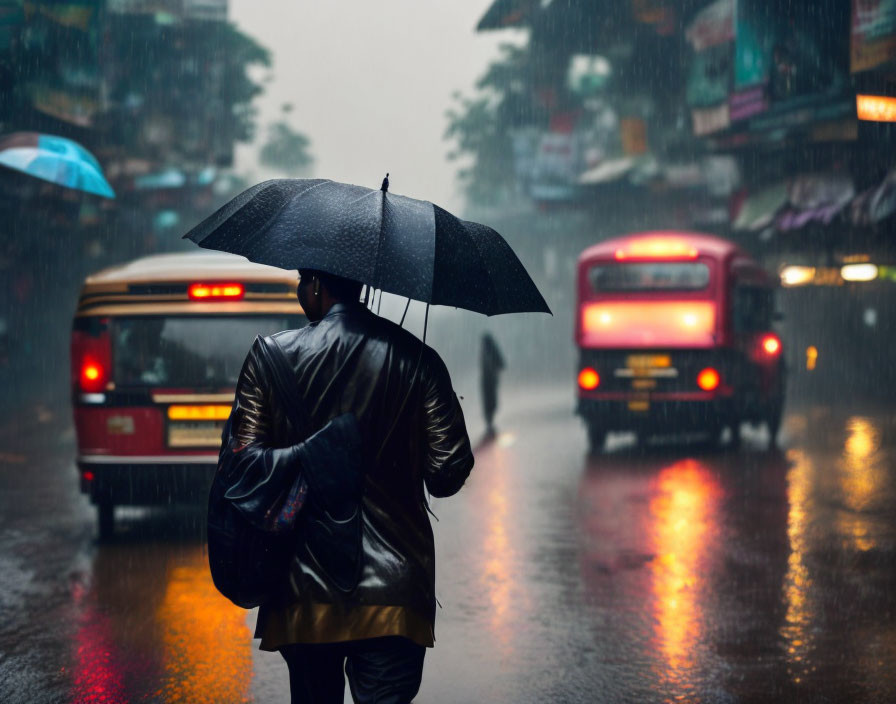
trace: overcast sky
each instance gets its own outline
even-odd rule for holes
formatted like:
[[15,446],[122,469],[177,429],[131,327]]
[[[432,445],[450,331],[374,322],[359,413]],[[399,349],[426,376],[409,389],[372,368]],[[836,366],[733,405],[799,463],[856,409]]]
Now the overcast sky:
[[[469,92],[494,56],[500,43],[520,38],[512,32],[475,33],[475,26],[492,0],[230,0],[230,19],[273,52],[273,79],[266,86],[266,94],[258,100],[260,137],[266,124],[279,118],[282,103],[293,103],[292,125],[310,137],[315,161],[313,176],[377,187],[388,170],[393,192],[434,201],[456,212],[463,204],[455,182],[455,166],[445,158],[451,145],[443,140],[446,112],[455,91]],[[251,170],[257,179],[271,176],[258,170],[252,149],[243,147],[237,153],[237,168]]]

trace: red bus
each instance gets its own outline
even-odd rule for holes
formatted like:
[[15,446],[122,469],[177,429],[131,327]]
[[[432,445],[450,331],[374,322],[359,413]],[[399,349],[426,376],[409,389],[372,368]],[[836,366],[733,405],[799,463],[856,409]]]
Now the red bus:
[[71,343],[71,381],[81,489],[97,508],[100,537],[107,537],[114,531],[114,506],[204,501],[217,461],[221,432],[232,406],[237,378],[254,337],[301,326],[307,322],[296,296],[297,273],[250,263],[242,257],[218,253],[199,252],[146,257],[94,274],[85,280],[73,324]]
[[585,250],[578,259],[575,340],[579,350],[577,411],[586,424],[591,449],[601,449],[609,431],[627,430],[646,435],[683,431],[702,431],[719,440],[725,427],[730,428],[732,444],[739,444],[741,422],[766,423],[773,443],[781,422],[784,398],[784,368],[781,339],[773,329],[776,280],[736,244],[706,234],[661,231],[636,234],[604,241]]

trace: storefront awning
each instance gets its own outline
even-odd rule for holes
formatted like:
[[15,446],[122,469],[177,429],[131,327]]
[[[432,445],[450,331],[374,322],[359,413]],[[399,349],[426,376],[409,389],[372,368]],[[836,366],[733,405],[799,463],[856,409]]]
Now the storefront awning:
[[578,179],[579,185],[594,185],[611,182],[620,179],[631,171],[635,165],[636,161],[636,157],[624,157],[606,160],[581,174]]

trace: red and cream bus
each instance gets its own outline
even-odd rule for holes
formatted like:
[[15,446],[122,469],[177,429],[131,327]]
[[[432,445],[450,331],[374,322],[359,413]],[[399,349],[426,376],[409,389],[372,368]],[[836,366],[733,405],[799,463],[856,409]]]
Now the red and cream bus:
[[85,280],[74,319],[71,343],[71,380],[81,489],[97,508],[100,536],[107,537],[114,529],[114,506],[204,501],[216,463],[222,428],[230,412],[240,369],[254,338],[307,323],[296,296],[297,273],[250,263],[242,257],[218,253],[199,252],[146,257],[93,274]]
[[732,443],[739,443],[741,422],[766,422],[773,442],[781,422],[784,397],[784,369],[781,340],[773,329],[776,280],[736,244],[705,234],[663,231],[637,234],[604,241],[585,250],[578,260],[575,340],[579,349],[577,412],[586,422],[591,449],[601,449],[608,431],[627,430],[646,435],[690,430],[708,432],[717,440],[725,427],[730,428]]

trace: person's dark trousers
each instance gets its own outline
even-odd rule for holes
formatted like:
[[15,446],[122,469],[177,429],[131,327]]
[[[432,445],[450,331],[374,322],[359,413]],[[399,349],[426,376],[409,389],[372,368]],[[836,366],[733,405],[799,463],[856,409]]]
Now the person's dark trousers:
[[292,704],[342,704],[344,697],[344,685],[346,676],[354,702],[358,704],[409,704],[418,691],[421,683],[425,648],[406,638],[393,636],[330,644],[295,644],[282,647],[280,651],[289,669]]

